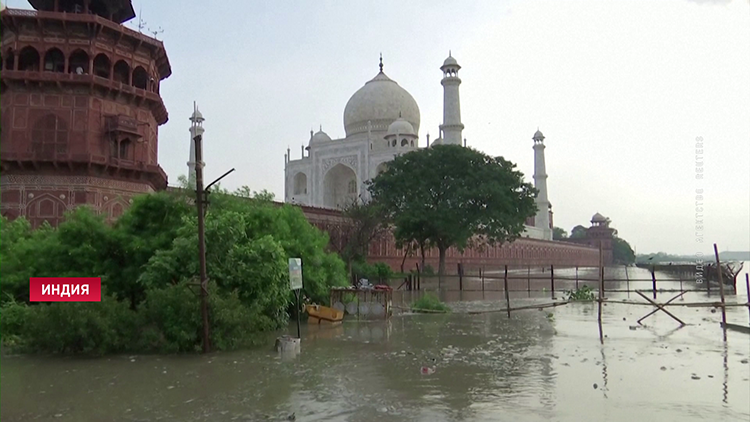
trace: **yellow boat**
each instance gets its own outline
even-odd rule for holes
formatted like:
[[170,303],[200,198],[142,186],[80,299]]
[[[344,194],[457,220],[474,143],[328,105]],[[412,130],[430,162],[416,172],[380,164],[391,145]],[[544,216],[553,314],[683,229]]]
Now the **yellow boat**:
[[319,305],[306,305],[305,309],[309,316],[308,324],[320,324],[324,323],[335,324],[341,323],[344,317],[344,312],[333,308]]

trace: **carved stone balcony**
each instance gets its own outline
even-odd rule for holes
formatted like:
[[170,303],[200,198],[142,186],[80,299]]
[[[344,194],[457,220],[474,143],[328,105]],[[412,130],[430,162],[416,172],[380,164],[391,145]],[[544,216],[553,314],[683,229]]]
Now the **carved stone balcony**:
[[116,133],[126,135],[133,135],[139,137],[141,136],[138,130],[138,123],[136,119],[123,115],[114,115],[106,117],[106,133]]

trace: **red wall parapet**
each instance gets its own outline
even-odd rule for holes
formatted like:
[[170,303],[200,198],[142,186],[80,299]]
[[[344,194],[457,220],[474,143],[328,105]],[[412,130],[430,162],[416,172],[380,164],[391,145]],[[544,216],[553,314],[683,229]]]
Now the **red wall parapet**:
[[[456,271],[456,264],[461,263],[467,268],[474,267],[497,268],[507,265],[511,267],[541,266],[574,267],[594,267],[599,265],[599,250],[591,246],[559,241],[549,241],[526,238],[518,238],[514,242],[493,246],[486,246],[482,248],[468,248],[461,253],[455,248],[450,248],[446,253],[446,269],[450,272]],[[400,271],[402,262],[406,271],[416,268],[416,264],[422,261],[418,250],[413,253],[404,260],[404,250],[397,248],[393,237],[390,233],[373,241],[369,248],[368,262],[384,262],[396,271]],[[349,220],[337,210],[300,205],[293,205],[300,208],[311,224],[328,233],[333,243],[340,243],[345,240],[341,238],[342,228],[349,224]],[[425,263],[437,270],[439,255],[437,248],[425,251]],[[340,250],[340,245],[331,245]],[[280,207],[284,203],[277,203]]]

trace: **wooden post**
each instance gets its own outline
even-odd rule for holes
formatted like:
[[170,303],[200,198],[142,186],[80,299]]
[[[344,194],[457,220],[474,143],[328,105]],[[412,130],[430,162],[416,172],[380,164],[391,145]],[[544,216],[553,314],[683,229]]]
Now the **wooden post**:
[[529,297],[531,297],[530,292],[531,292],[530,285],[530,267],[531,266],[527,267],[527,292]]
[[506,264],[504,267],[504,286],[506,302],[507,312],[508,318],[512,317],[511,316],[508,287],[508,267]]
[[629,266],[625,265],[625,271],[627,284],[628,298],[629,296],[630,291],[629,282],[628,267]]
[[599,264],[600,272],[599,270],[598,307],[598,325],[599,331],[600,343],[603,344],[603,338],[602,315],[603,288],[603,270],[602,272],[603,260],[602,246],[600,243],[599,248]]
[[579,287],[578,272],[578,266],[576,266],[575,269],[575,281],[576,289],[577,291]]
[[722,277],[721,265],[717,246],[714,242],[713,248],[714,247],[715,256],[717,268],[719,285],[720,289],[721,306],[722,318],[723,327],[726,328],[726,313],[725,300],[724,285]]
[[550,277],[551,287],[551,295],[554,299],[554,267],[555,266],[551,265]]
[[710,286],[710,277],[709,273],[710,269],[710,265],[709,267],[708,265],[704,267],[704,282],[706,283],[707,289],[707,294],[710,296],[711,291]]
[[529,291],[531,291],[531,266],[530,264],[527,268],[526,266],[526,282],[529,286]]
[[485,290],[485,285],[483,269],[482,267],[479,268],[480,274],[482,291],[484,292]]
[[460,263],[457,264],[458,269],[459,281],[459,290],[462,291],[463,291],[463,277],[462,264]]
[[657,293],[656,286],[656,282],[654,266],[652,264],[651,268],[652,286],[653,295],[653,299],[656,299]]
[[748,304],[748,311],[750,315],[750,274],[746,273],[746,289]]

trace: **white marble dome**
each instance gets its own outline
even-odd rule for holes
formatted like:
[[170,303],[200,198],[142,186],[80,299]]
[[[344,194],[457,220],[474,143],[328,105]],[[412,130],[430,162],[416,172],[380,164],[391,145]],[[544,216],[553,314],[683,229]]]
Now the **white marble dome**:
[[418,104],[411,95],[394,81],[387,77],[385,73],[381,72],[352,95],[345,108],[344,115],[344,124],[347,137],[359,133],[367,133],[369,121],[373,131],[386,131],[389,125],[401,116],[413,127],[415,134],[419,132],[420,114]]
[[324,142],[328,142],[332,140],[329,135],[321,130],[320,130],[312,136],[310,143],[311,144],[319,143]]
[[401,117],[400,117],[388,126],[388,135],[416,135],[413,126],[407,121]]

